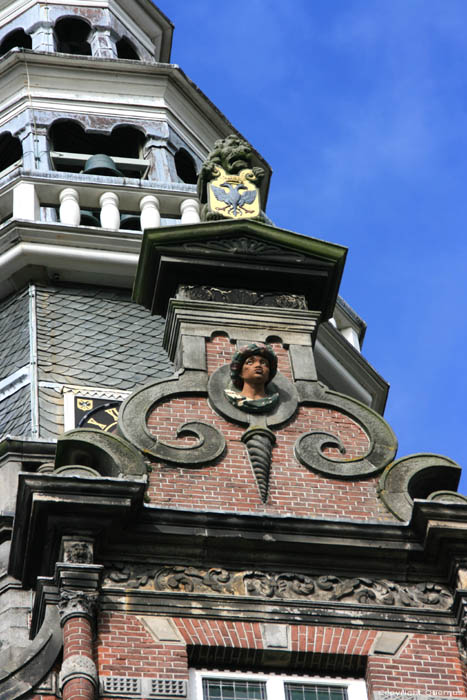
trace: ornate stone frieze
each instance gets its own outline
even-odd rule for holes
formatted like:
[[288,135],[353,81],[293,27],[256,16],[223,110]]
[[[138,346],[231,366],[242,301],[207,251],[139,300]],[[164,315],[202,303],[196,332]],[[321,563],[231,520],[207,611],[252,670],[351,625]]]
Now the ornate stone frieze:
[[259,292],[246,289],[228,289],[220,287],[215,287],[207,285],[179,285],[177,292],[177,297],[183,299],[220,302],[224,303],[241,304],[256,306],[263,306],[306,310],[308,307],[304,295],[294,294],[288,294],[273,292]]
[[98,593],[94,592],[81,591],[62,589],[60,593],[60,598],[58,606],[61,624],[64,625],[66,621],[72,617],[85,617],[93,621],[95,616],[97,604]]
[[254,596],[271,599],[320,601],[342,601],[351,603],[413,608],[423,608],[449,610],[454,600],[448,588],[440,584],[428,582],[414,583],[400,583],[384,579],[358,578],[347,578],[328,575],[308,575],[293,573],[269,573],[257,571],[230,571],[220,568],[201,569],[196,567],[182,566],[172,566],[156,567],[149,569],[143,565],[127,566],[123,564],[111,564],[104,571],[104,587],[120,587],[155,591],[181,593],[215,593],[223,595]]

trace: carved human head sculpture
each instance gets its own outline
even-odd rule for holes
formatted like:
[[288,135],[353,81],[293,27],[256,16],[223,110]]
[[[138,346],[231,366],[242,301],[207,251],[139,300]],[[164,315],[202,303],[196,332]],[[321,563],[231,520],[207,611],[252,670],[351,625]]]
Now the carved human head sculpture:
[[241,410],[252,413],[262,413],[272,411],[278,403],[279,396],[277,392],[268,393],[266,386],[275,376],[277,372],[277,357],[271,346],[260,343],[252,343],[239,349],[234,355],[230,364],[230,385],[223,391],[229,402]]
[[243,387],[245,376],[245,370],[244,365],[247,360],[252,364],[252,358],[258,358],[258,360],[263,360],[263,363],[257,363],[261,366],[264,362],[267,363],[267,375],[263,384],[265,385],[277,374],[277,357],[271,346],[260,343],[254,343],[241,347],[234,355],[230,364],[230,374],[233,386],[237,389],[241,391]]

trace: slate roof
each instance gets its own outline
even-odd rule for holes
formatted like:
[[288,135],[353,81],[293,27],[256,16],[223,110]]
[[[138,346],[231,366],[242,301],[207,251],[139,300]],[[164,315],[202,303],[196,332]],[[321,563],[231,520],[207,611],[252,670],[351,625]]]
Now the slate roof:
[[9,435],[18,437],[23,436],[29,436],[31,429],[31,415],[30,392],[30,385],[24,387],[0,402],[0,438]]
[[0,379],[5,378],[29,362],[29,303],[28,288],[0,303]]
[[151,315],[147,310],[131,301],[129,291],[82,285],[74,287],[37,286],[36,295],[39,397],[39,429],[41,438],[54,438],[63,432],[64,399],[61,389],[62,384],[130,391],[151,380],[171,376],[173,368],[162,346],[165,319]]
[[162,378],[172,375],[172,366],[162,346],[164,321],[161,317],[151,316],[147,310],[131,301],[129,292],[124,290],[84,286],[70,287],[51,287],[37,287],[37,333],[39,380],[66,384],[114,388],[122,390],[132,390],[152,378]]

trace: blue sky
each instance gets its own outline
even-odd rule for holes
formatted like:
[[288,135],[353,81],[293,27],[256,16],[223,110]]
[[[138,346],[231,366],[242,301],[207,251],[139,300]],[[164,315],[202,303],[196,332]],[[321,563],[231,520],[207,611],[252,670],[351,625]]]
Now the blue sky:
[[[340,293],[369,324],[362,353],[392,386],[385,415],[399,438],[399,457],[416,452],[443,453],[463,465],[466,452],[466,381],[467,202],[467,3],[463,0],[293,0],[249,0],[248,4],[214,2],[210,0],[160,0],[156,4],[176,24],[172,57],[270,163],[274,171],[267,210],[276,225],[350,247]],[[467,494],[467,468],[459,489]]]

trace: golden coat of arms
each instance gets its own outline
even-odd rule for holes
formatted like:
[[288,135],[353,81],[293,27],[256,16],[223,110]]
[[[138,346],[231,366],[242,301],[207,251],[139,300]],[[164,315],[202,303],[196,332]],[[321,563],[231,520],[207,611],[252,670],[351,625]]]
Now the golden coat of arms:
[[227,173],[222,167],[216,166],[213,179],[208,183],[208,204],[210,211],[225,217],[236,219],[256,217],[261,213],[259,188],[254,184],[258,178],[251,168],[241,170],[238,174]]

